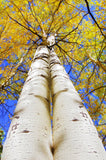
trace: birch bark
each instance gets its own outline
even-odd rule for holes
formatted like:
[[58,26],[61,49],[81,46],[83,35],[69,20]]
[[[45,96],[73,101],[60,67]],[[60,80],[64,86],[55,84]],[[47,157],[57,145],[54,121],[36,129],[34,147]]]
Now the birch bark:
[[46,46],[39,46],[37,50],[32,64],[25,83],[21,94],[15,111],[15,114],[11,123],[7,137],[7,138],[4,145],[2,157],[2,160],[53,160],[52,154],[51,152],[52,138],[50,114],[49,108],[50,106],[49,97],[50,93],[49,88],[49,80],[50,76],[49,71],[49,64],[48,62],[49,52]]
[[53,102],[53,138],[54,156],[54,160],[106,160],[106,154],[103,146],[101,141],[98,136],[96,129],[94,126],[92,121],[87,111],[83,105],[81,100],[73,85],[60,62],[57,56],[53,50],[52,50],[50,54],[50,60],[51,78],[52,82],[51,86]]
[[[83,105],[81,100],[73,85],[60,62],[57,56],[52,48],[55,43],[55,37],[56,36],[52,35],[47,38],[48,48],[52,49],[50,50],[45,46],[40,46],[37,50],[26,81],[19,99],[11,125],[5,143],[3,150],[2,160],[61,160],[105,160],[106,153],[102,144],[99,138],[96,130],[90,117],[88,113]],[[50,88],[52,92],[53,106],[53,136],[51,131],[50,108]],[[53,138],[53,143],[54,153],[52,154],[51,148],[52,146],[52,136]]]

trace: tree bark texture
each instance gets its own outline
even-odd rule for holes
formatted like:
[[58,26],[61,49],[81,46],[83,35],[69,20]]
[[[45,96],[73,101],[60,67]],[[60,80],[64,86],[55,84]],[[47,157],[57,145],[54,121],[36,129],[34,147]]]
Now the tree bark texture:
[[3,160],[53,160],[53,157],[51,152],[52,138],[51,126],[50,113],[50,100],[49,82],[48,82],[50,77],[49,70],[49,64],[48,60],[49,54],[48,48],[44,46],[40,46],[37,50],[32,64],[29,71],[28,76],[25,83],[17,105],[13,119],[10,126],[6,141],[5,142],[3,150],[2,159]]
[[58,58],[54,51],[52,50],[50,54],[50,60],[51,80],[51,86],[53,102],[53,138],[54,156],[54,160],[106,160],[106,154],[102,143],[98,136],[98,135],[97,131],[92,121],[79,96],[68,76],[65,71]]
[[[59,60],[53,49],[51,50],[45,46],[39,46],[36,51],[35,56],[29,71],[28,76],[25,83],[17,105],[13,119],[11,123],[5,144],[3,149],[2,160],[106,160],[106,154],[103,146],[101,141],[98,136],[96,129],[87,111],[83,105],[81,100],[78,94],[69,78]],[[52,92],[53,108],[53,134],[51,129],[50,110],[50,92]],[[50,46],[54,44],[54,38],[52,35],[48,40],[50,42]]]

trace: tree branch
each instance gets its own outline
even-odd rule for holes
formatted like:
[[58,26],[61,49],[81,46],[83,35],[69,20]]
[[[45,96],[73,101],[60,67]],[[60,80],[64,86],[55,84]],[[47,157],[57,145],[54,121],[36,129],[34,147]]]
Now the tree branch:
[[99,29],[103,37],[104,35],[105,39],[106,37],[102,31],[102,28],[101,28],[96,20],[90,10],[89,4],[87,0],[84,0],[86,4],[88,12],[88,13],[91,17],[92,19],[95,23]]
[[40,38],[42,38],[42,36],[41,36],[36,32],[35,32],[29,28],[28,28],[16,20],[7,13],[10,19],[11,19],[18,24],[24,28],[28,30],[39,37]]
[[99,89],[104,88],[106,87],[106,85],[102,85],[104,86],[100,86],[92,90],[88,93],[85,95],[85,97],[92,93],[93,92]]

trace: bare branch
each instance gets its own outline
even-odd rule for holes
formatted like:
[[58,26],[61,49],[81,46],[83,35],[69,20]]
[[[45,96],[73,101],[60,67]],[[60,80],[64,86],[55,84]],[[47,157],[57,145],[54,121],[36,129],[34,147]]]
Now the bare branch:
[[88,13],[91,17],[92,19],[95,23],[99,29],[102,35],[102,37],[103,35],[105,39],[106,37],[102,31],[102,28],[101,28],[96,20],[91,12],[88,1],[86,0],[84,0],[86,4],[88,12]]
[[28,30],[39,37],[40,38],[42,38],[41,34],[40,36],[37,32],[35,32],[29,28],[25,26],[16,20],[7,13],[10,19],[11,19],[18,24],[24,28]]
[[98,90],[102,88],[106,88],[106,85],[101,85],[103,86],[100,86],[90,91],[90,92],[85,95],[85,97],[94,92],[97,90]]
[[51,16],[52,16],[52,20],[49,27],[48,32],[49,34],[51,31],[51,27],[54,20],[54,17],[57,11],[58,11],[61,4],[64,0],[60,0],[60,1],[57,7],[54,12],[53,12]]
[[57,46],[60,50],[61,51],[64,53],[71,59],[77,63],[81,65],[81,64],[70,56],[59,44],[56,44]]

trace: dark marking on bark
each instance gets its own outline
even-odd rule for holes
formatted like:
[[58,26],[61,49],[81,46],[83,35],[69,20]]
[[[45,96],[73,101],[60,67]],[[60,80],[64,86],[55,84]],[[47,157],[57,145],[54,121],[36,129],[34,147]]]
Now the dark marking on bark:
[[44,53],[41,54],[43,55],[37,56],[35,57],[34,60],[39,59],[47,58],[48,60],[49,55]]
[[18,114],[22,112],[24,109],[20,109],[20,110],[17,111],[17,109],[14,113],[14,116],[12,117],[18,116]]
[[20,124],[17,123],[12,126],[12,131],[17,129],[17,126]]
[[22,133],[28,133],[32,131],[27,130],[23,130]]
[[46,67],[44,68],[50,69],[50,67]]
[[47,62],[44,58],[43,60],[48,64],[48,60]]
[[38,75],[42,77],[44,77],[42,78],[48,79],[48,77],[42,74]]
[[83,112],[80,112],[80,113],[84,118],[88,118],[87,114]]
[[34,93],[30,93],[27,95],[34,95]]
[[92,151],[95,153],[97,153],[97,151]]
[[52,145],[51,150],[53,156],[54,154],[54,147]]
[[48,62],[49,61],[45,60],[49,58],[49,55],[45,53],[41,53],[41,55],[37,56],[33,59],[33,62],[39,59],[40,59],[46,62],[47,64]]
[[[69,76],[68,78],[67,73],[64,77],[62,74],[62,78],[65,78],[67,80],[68,79],[69,81]],[[55,75],[50,78],[53,79],[60,76],[61,78],[61,75]]]
[[29,79],[27,79],[25,83],[29,82],[29,81],[33,79],[31,78]]
[[13,117],[17,119],[21,118],[17,115],[15,116]]
[[[48,61],[43,58],[37,58],[37,60],[40,59],[44,61],[48,64]],[[36,60],[34,57],[34,62]]]
[[37,114],[38,115],[40,115],[39,111]]
[[50,103],[49,99],[41,96],[39,95],[33,95],[38,98],[42,101],[47,101],[45,102]]
[[80,104],[79,108],[83,108],[82,104],[81,106]]
[[53,79],[57,77],[59,75],[55,75],[51,77]]
[[76,119],[71,120],[74,121],[79,121],[79,120],[75,118]]
[[51,67],[55,65],[56,64],[62,65],[61,64],[61,63],[57,61],[56,63],[56,60],[52,60],[51,59],[50,64]]
[[57,92],[54,94],[52,96],[53,99],[59,95],[59,94],[63,92],[67,92],[68,90],[68,88],[66,88],[62,90]]

